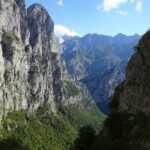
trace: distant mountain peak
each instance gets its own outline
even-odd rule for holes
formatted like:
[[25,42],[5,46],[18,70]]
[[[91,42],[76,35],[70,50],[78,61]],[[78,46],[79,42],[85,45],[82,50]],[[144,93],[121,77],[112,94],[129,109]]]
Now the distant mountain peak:
[[133,48],[136,44],[139,39],[138,35],[136,38],[132,36],[130,37],[120,33],[117,37],[108,36],[106,35],[102,35],[95,33],[94,34],[90,33],[82,37],[72,38],[71,38],[63,43],[62,44],[62,51],[63,51],[62,55],[65,59],[68,71],[71,75],[74,75],[77,79],[82,81],[88,88],[91,94],[92,95],[99,106],[105,113],[107,108],[108,111],[108,103],[111,99],[112,94],[115,87],[119,83],[124,79],[125,73],[124,75],[126,63],[133,53]]

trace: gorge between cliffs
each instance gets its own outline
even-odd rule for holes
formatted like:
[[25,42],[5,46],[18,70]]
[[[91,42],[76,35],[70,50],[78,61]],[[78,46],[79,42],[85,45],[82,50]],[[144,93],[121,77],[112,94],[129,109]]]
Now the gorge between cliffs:
[[27,8],[24,0],[0,0],[0,150],[150,150],[150,60],[150,31],[147,31],[142,37],[138,35],[128,36],[121,34],[114,36],[107,36],[95,34],[88,34],[83,37],[70,37],[64,36],[64,42],[60,44],[54,32],[54,23],[47,10],[40,4],[33,4]]

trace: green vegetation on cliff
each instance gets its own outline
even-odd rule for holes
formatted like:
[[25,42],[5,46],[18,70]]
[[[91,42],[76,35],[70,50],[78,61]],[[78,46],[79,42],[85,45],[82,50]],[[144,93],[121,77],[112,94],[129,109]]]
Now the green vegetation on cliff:
[[[9,148],[13,145],[15,145],[15,150],[20,148],[20,144],[22,147],[22,149],[39,150],[69,150],[72,146],[74,142],[74,141],[77,137],[79,129],[83,127],[84,126],[89,125],[93,127],[96,131],[99,131],[102,127],[102,123],[104,119],[104,116],[100,115],[98,111],[96,112],[95,110],[95,114],[87,112],[84,108],[66,107],[61,107],[58,114],[54,115],[47,113],[47,106],[40,107],[36,114],[32,115],[28,115],[27,113],[23,111],[17,112],[16,111],[9,113],[3,123],[3,127],[0,131],[0,148],[4,150],[6,149],[9,150]],[[10,149],[13,150],[13,148]]]
[[73,86],[73,83],[67,81],[65,82],[66,84],[66,88],[68,96],[69,97],[73,96],[73,97],[79,94],[80,91],[79,90],[74,84]]

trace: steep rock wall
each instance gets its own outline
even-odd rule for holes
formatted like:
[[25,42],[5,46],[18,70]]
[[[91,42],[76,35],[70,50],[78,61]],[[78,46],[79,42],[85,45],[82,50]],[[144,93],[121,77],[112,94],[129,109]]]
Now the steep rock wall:
[[[49,104],[49,111],[55,113],[57,112],[57,103],[66,105],[73,104],[80,105],[84,105],[83,101],[87,98],[95,105],[91,99],[86,89],[84,88],[68,75],[63,61],[60,56],[59,49],[60,49],[59,44],[54,34],[54,24],[51,18],[46,10],[41,5],[37,4],[32,5],[26,10],[24,0],[0,0],[0,65],[0,121],[5,117],[8,112],[15,110],[21,110],[23,109],[33,113],[37,108],[45,103]],[[71,94],[67,94],[69,89]],[[74,90],[75,86],[78,89]]]
[[141,39],[138,44],[135,48],[135,53],[130,60],[127,66],[126,76],[126,80],[117,87],[114,94],[113,99],[113,100],[110,106],[112,111],[105,123],[105,137],[113,143],[117,149],[142,150],[149,150],[150,148],[150,118],[149,120],[150,114],[150,31],[148,31]]

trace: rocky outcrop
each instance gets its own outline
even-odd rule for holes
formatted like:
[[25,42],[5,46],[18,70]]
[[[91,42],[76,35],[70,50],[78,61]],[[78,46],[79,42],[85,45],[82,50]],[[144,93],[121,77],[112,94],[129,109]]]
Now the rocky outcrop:
[[112,103],[111,102],[111,107],[112,111],[105,123],[105,136],[109,139],[118,141],[118,147],[120,147],[120,149],[125,149],[136,150],[134,149],[143,150],[149,150],[150,148],[150,119],[149,121],[150,113],[150,31],[148,31],[141,39],[135,49],[135,53],[130,60],[127,66],[126,77],[125,81],[120,85],[116,88]]
[[[73,80],[67,73],[64,63],[60,55],[60,47],[58,42],[54,34],[54,24],[51,18],[46,10],[41,5],[37,4],[32,5],[26,10],[24,0],[0,0],[0,64],[0,120],[7,115],[7,113],[13,110],[26,110],[30,112],[36,111],[38,107],[46,103],[49,105],[49,111],[56,114],[58,107],[56,105],[62,103],[67,105],[72,104],[83,104],[82,100],[85,100],[84,93],[88,95],[85,89],[84,92],[80,85]],[[67,82],[71,88],[76,87],[76,93],[74,91],[68,92]],[[74,92],[73,95],[67,93]]]

